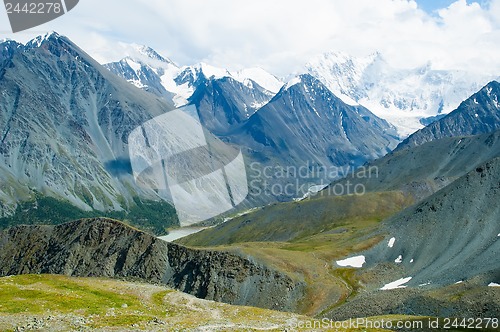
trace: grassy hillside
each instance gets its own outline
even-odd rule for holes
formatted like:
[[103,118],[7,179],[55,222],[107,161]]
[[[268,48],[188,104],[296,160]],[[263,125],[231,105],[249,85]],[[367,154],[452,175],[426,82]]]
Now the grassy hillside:
[[317,199],[271,205],[234,219],[223,224],[179,240],[184,245],[214,248],[218,250],[231,251],[248,257],[264,265],[272,267],[306,283],[306,296],[299,306],[299,312],[308,315],[321,317],[321,314],[355,296],[362,286],[356,270],[349,268],[339,268],[334,261],[358,252],[370,248],[383,239],[380,234],[374,235],[382,220],[396,213],[412,203],[412,199],[399,192],[387,192],[385,193],[372,193],[362,196],[325,197]]
[[50,275],[24,275],[20,276],[0,278],[0,330],[7,331],[30,329],[40,329],[50,331],[84,330],[103,331],[252,331],[260,330],[273,331],[291,330],[301,322],[314,322],[313,319],[303,316],[249,307],[242,307],[200,300],[188,295],[162,287],[153,285],[104,279],[82,278],[72,278]]
[[190,246],[211,246],[250,242],[274,242],[299,241],[315,235],[324,235],[330,232],[337,233],[347,233],[351,231],[347,225],[357,228],[362,228],[368,224],[375,224],[386,218],[395,214],[411,204],[413,200],[399,192],[386,192],[382,193],[372,193],[361,196],[322,197],[317,199],[271,205],[242,216],[238,217],[218,226],[179,240],[179,243]]

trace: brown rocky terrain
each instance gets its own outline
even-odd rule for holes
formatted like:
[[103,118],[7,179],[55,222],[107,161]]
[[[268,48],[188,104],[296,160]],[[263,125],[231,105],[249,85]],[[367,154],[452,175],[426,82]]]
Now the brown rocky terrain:
[[126,278],[133,280],[139,280],[166,285],[204,299],[214,300],[231,304],[241,304],[290,311],[294,311],[303,291],[303,283],[299,280],[294,280],[285,274],[256,263],[249,259],[233,254],[216,251],[190,249],[174,244],[168,243],[114,220],[98,218],[81,220],[56,226],[19,226],[0,232],[0,276],[24,274],[60,274],[69,276]]

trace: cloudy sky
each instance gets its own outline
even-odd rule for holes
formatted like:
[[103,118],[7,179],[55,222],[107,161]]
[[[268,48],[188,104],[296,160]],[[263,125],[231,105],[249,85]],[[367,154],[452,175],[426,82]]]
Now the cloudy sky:
[[388,61],[397,67],[415,67],[431,61],[434,69],[464,69],[496,75],[500,74],[500,0],[454,1],[440,0],[249,0],[81,0],[79,5],[63,17],[26,32],[11,34],[5,10],[0,10],[0,38],[9,38],[24,42],[38,34],[53,30],[66,35],[101,62],[117,60],[126,54],[123,42],[149,45],[180,65],[191,64],[202,61],[234,70],[246,67],[259,66],[280,76],[285,76],[300,69],[313,56],[328,51],[343,51],[360,57],[379,50]]

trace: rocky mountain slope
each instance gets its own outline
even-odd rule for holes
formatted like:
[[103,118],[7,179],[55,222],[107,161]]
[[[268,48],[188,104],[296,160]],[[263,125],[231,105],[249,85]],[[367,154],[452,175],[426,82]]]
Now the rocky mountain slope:
[[387,120],[397,127],[401,135],[406,136],[421,128],[421,119],[451,112],[464,100],[494,78],[461,71],[453,71],[435,70],[430,63],[419,68],[411,69],[403,69],[395,68],[388,63],[380,53],[375,53],[366,57],[354,57],[344,53],[336,52],[329,52],[316,57],[309,62],[306,66],[307,71],[321,81],[333,92],[340,97],[365,106],[377,115]]
[[400,191],[411,194],[417,201],[430,195],[486,162],[500,155],[500,131],[480,135],[452,137],[440,139],[428,142],[414,148],[395,151],[377,160],[366,165],[359,170],[348,175],[344,178],[331,184],[322,191],[318,196],[329,195],[343,195],[342,189],[349,187],[353,189],[357,186],[368,192]]
[[65,201],[85,211],[127,211],[136,204],[135,199],[158,200],[157,193],[136,186],[131,174],[127,143],[128,135],[134,128],[148,120],[172,109],[172,105],[123,81],[101,66],[68,39],[55,33],[36,38],[25,45],[8,42],[0,47],[10,51],[2,53],[0,73],[0,131],[0,172],[1,176],[0,199],[1,204],[0,215],[4,216],[12,214],[20,202],[33,200],[34,194],[39,193]]
[[445,137],[451,137],[471,135],[475,135],[483,133],[488,133],[500,129],[500,106],[499,102],[500,94],[500,84],[496,81],[492,81],[476,93],[460,104],[458,108],[443,118],[416,132],[402,142],[397,149],[404,149],[420,145],[426,142]]
[[327,166],[334,165],[340,167],[348,165],[361,165],[367,160],[379,157],[389,152],[396,142],[394,128],[364,108],[349,106],[336,97],[322,84],[310,75],[302,75],[291,81],[266,105],[257,112],[242,128],[240,133],[234,135],[233,141],[249,147],[255,155],[266,155],[279,156],[290,165],[303,165],[308,162],[313,166],[318,165]]
[[223,252],[213,251],[197,251],[166,242],[127,226],[119,222],[107,219],[87,219],[55,226],[18,226],[0,232],[0,276],[22,274],[60,274],[72,276],[112,277],[138,279],[154,283],[161,283],[201,298],[241,305],[248,305],[292,311],[296,309],[297,302],[303,295],[303,286],[300,281],[294,280],[285,274],[256,263],[250,259]]
[[498,285],[500,281],[500,262],[496,259],[500,250],[500,226],[498,222],[500,211],[497,203],[500,193],[500,159],[496,158],[478,167],[461,178],[418,204],[405,210],[384,222],[379,232],[385,236],[379,244],[364,252],[351,253],[351,255],[362,255],[366,261],[360,275],[367,288],[367,293],[346,302],[343,307],[331,310],[328,316],[338,319],[362,315],[375,315],[381,312],[390,312],[394,314],[406,314],[410,312],[421,315],[461,316],[469,314],[473,317],[498,317],[500,310],[498,299]]

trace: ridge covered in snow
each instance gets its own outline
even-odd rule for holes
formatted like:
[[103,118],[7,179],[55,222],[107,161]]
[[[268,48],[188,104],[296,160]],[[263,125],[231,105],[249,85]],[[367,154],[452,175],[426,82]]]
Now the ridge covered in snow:
[[278,93],[281,88],[284,84],[278,78],[259,67],[250,68],[244,69],[232,74],[232,77],[238,81],[245,84],[250,80],[256,83],[265,89],[273,93]]
[[[151,48],[146,46],[131,44],[126,46],[127,53],[125,58],[118,62],[110,63],[104,65],[109,69],[116,74],[124,78],[141,89],[150,90],[162,96],[171,98],[176,106],[181,106],[187,104],[189,98],[193,95],[197,83],[201,80],[216,80],[228,77],[233,79],[250,87],[255,83],[269,92],[270,96],[276,94],[284,84],[273,75],[260,68],[249,68],[234,72],[202,62],[191,66],[178,66],[168,58],[164,58]],[[150,85],[157,85],[153,87]]]
[[[353,106],[364,106],[378,116],[388,121],[398,129],[399,136],[403,138],[422,128],[436,117],[445,115],[457,108],[459,104],[494,78],[488,76],[460,71],[433,70],[432,64],[428,63],[420,67],[411,69],[401,69],[392,67],[379,51],[364,57],[355,57],[343,52],[328,52],[315,57],[305,65],[304,71],[319,79],[324,85],[346,104]],[[198,85],[202,80],[217,80],[230,77],[250,88],[256,84],[268,91],[270,95],[276,95],[283,87],[288,88],[298,83],[296,77],[285,83],[260,67],[248,68],[234,72],[202,62],[194,65],[179,67],[169,59],[163,57],[149,47],[132,44],[128,46],[127,56],[121,61],[122,66],[116,66],[116,62],[105,66],[140,88],[154,92],[173,100],[176,106],[186,105]]]

